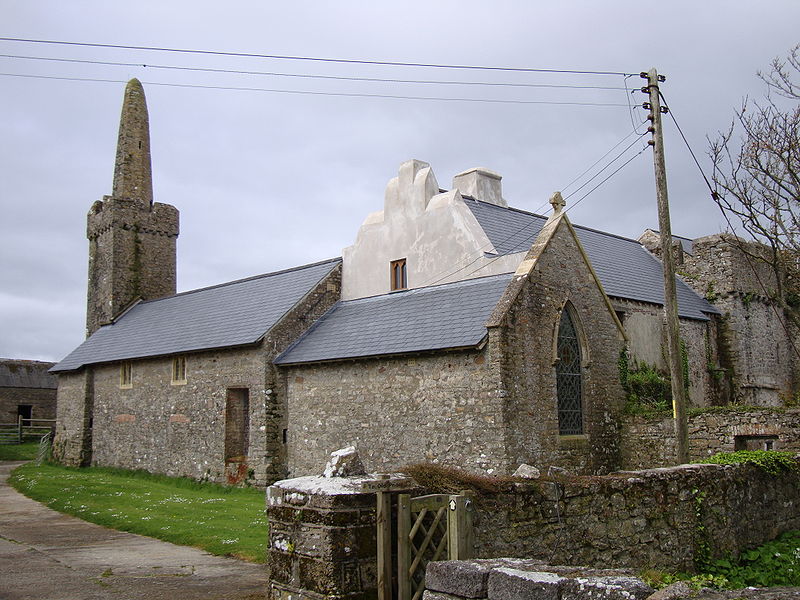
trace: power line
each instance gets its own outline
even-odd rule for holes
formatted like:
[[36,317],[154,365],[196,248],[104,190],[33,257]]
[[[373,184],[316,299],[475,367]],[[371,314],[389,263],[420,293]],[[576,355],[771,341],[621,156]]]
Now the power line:
[[6,37],[0,37],[0,41],[101,48],[167,52],[176,53],[240,57],[332,63],[408,67],[494,71],[507,72],[538,73],[567,74],[600,75],[625,76],[634,74],[613,71],[572,70],[487,66],[481,65],[458,65],[448,64],[366,60],[265,54],[240,52],[169,48],[165,47],[93,43]]
[[[628,138],[635,133],[639,136],[624,150],[578,189],[567,197],[568,198],[581,189],[609,167],[629,149],[638,140],[645,134],[640,134],[634,129],[628,133],[608,150],[608,151],[580,174],[574,178],[565,186],[559,189],[563,192],[585,175],[619,146]],[[545,208],[549,201],[536,208],[533,212],[537,213]]]
[[[568,199],[577,193],[607,169],[643,137],[647,133],[637,134],[637,137],[606,165],[574,191],[565,197],[564,200]],[[603,158],[609,154],[607,153]],[[595,165],[599,162],[598,160]]]
[[566,89],[579,89],[609,91],[623,91],[626,87],[558,84],[524,83],[473,81],[426,80],[326,75],[263,71],[199,67],[186,67],[174,65],[169,65],[76,59],[5,54],[0,54],[0,58],[6,58],[80,64],[87,64],[109,66],[136,67],[151,69],[173,70],[199,72],[235,74],[326,80],[409,84],[483,86],[525,88]]
[[[393,94],[330,92],[269,88],[207,85],[199,84],[187,84],[160,82],[150,82],[144,81],[143,84],[154,86],[235,91],[265,92],[287,94],[344,97],[393,99],[408,100],[507,104],[608,107],[625,107],[626,105],[619,103],[542,101],[536,100],[513,100],[478,98],[451,97],[417,96]],[[69,81],[112,83],[127,83],[123,80],[95,78],[67,77],[8,73],[0,72],[0,76]]]
[[644,146],[639,152],[630,158],[624,163],[600,182],[582,197],[568,207],[565,211],[566,212],[570,210],[579,204],[583,200],[602,185],[636,158],[642,154],[650,146]]

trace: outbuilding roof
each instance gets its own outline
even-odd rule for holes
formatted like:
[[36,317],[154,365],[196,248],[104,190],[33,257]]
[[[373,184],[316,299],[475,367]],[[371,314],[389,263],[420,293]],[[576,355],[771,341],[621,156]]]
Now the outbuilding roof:
[[57,389],[57,377],[47,372],[52,367],[54,363],[29,360],[11,359],[0,359],[0,388],[18,388]]
[[513,274],[504,274],[347,301],[339,302],[309,329],[307,333],[275,360],[276,364],[291,364],[331,360],[471,347],[479,345],[487,334],[485,323],[507,286]]
[[[608,296],[662,305],[664,301],[663,268],[661,262],[637,241],[574,224],[577,234]],[[499,255],[527,252],[546,221],[546,217],[517,209],[503,207],[465,197],[464,201],[478,221]],[[700,320],[709,320],[706,313],[719,314],[718,310],[677,277],[676,286],[680,316]]]
[[102,327],[65,358],[50,370],[56,372],[75,370],[89,364],[252,344],[257,342],[296,304],[341,263],[341,259],[337,258],[288,270],[271,273],[136,304],[113,323]]

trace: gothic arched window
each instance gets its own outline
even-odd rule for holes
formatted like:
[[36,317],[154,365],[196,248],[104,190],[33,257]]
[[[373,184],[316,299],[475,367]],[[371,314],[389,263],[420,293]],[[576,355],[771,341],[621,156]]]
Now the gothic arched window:
[[582,380],[581,370],[582,364],[581,347],[577,330],[567,306],[562,311],[557,340],[557,360],[556,368],[559,435],[578,435],[583,433]]

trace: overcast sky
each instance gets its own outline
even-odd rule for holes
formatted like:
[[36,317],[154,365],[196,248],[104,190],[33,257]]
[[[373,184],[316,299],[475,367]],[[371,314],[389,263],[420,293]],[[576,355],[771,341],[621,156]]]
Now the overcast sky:
[[[568,195],[637,138],[631,131],[645,119],[645,110],[626,106],[645,101],[644,93],[625,93],[644,84],[639,77],[387,66],[0,41],[0,342],[0,357],[60,360],[84,339],[87,261],[86,214],[92,203],[111,191],[117,131],[125,81],[135,76],[144,83],[150,115],[155,200],[176,205],[182,216],[178,246],[178,291],[182,291],[334,257],[352,242],[365,215],[382,208],[384,188],[403,160],[415,158],[431,163],[441,188],[450,188],[453,174],[480,165],[502,174],[504,196],[512,207],[541,212],[551,192],[563,189],[623,139],[623,143],[564,193]],[[764,87],[754,74],[800,41],[800,3],[795,0],[630,2],[448,1],[227,2],[142,0],[137,2],[0,0],[0,37],[301,57],[393,62],[634,73],[655,67],[668,77],[661,91],[705,167],[706,136],[726,127],[744,95],[761,96]],[[657,223],[652,157],[647,149],[568,213],[574,222],[633,238]],[[673,233],[695,238],[724,229],[722,220],[671,121],[666,121],[666,150]],[[504,86],[375,82],[301,77],[296,75],[450,82],[515,83]],[[644,136],[603,174],[566,201],[568,206],[646,145]],[[525,101],[516,103],[415,100],[356,96],[352,94]],[[22,56],[123,63],[128,66],[34,60]],[[284,75],[229,73],[218,70],[279,73]],[[217,69],[213,72],[158,67]]]

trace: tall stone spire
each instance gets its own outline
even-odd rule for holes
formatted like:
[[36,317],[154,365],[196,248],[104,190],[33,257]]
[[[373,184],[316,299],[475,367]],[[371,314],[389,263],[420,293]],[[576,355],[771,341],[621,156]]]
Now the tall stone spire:
[[106,324],[111,322],[135,301],[154,299],[173,294],[176,290],[176,241],[179,231],[179,213],[174,206],[153,201],[148,113],[143,88],[138,79],[132,79],[126,87],[121,115],[112,194],[93,204],[87,218],[87,236],[89,240],[89,281],[87,299],[87,336]]
[[135,78],[129,81],[126,87],[121,114],[112,193],[113,197],[133,200],[152,205],[153,199],[150,147],[149,120],[144,90],[140,81]]

